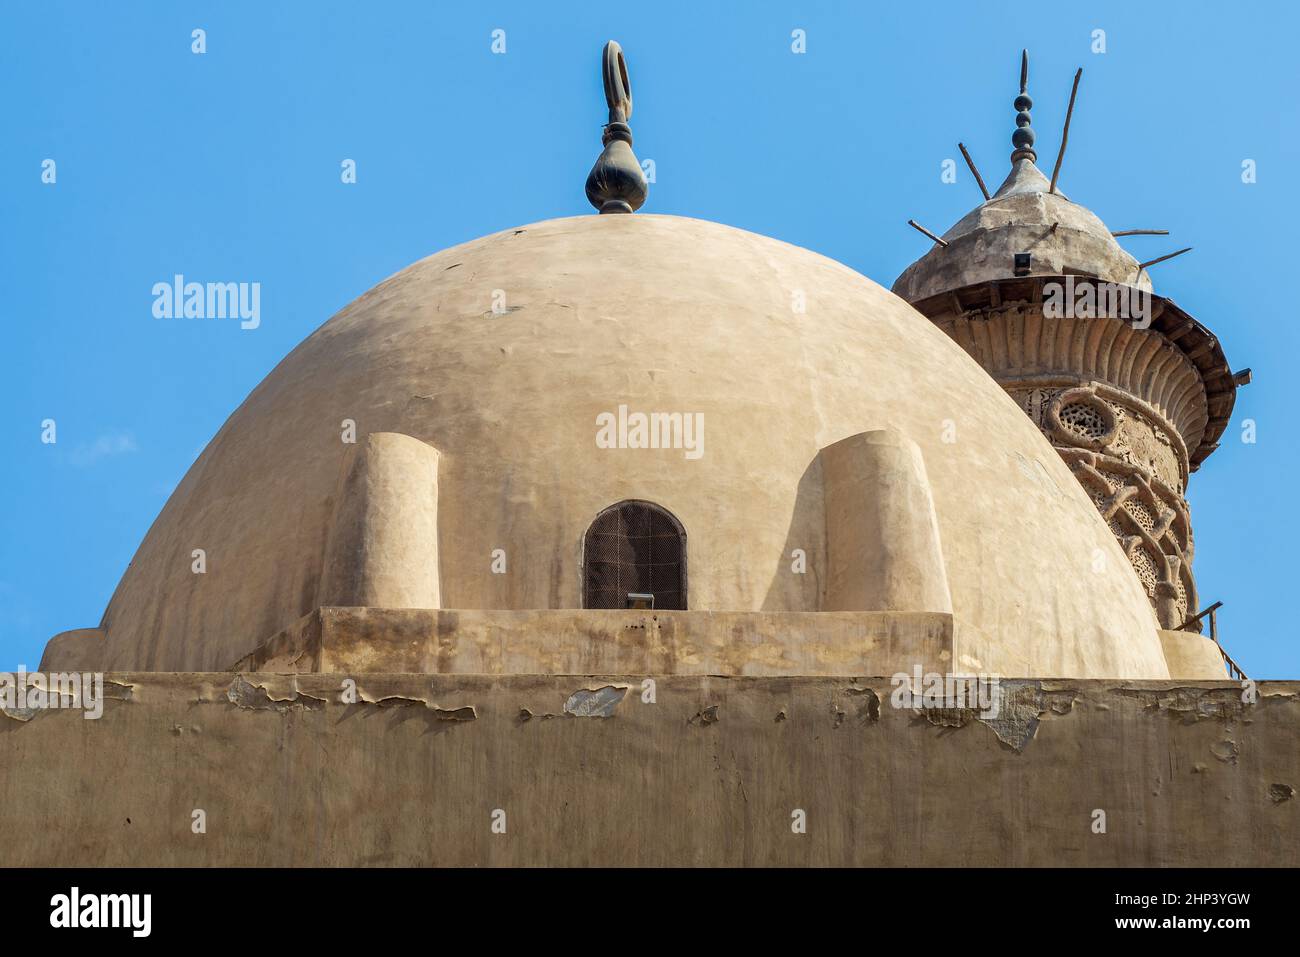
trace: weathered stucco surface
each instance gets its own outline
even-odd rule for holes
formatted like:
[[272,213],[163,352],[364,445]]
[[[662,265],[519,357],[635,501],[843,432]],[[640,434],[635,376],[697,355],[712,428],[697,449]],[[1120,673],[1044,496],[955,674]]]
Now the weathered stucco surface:
[[953,618],[949,614],[913,612],[710,612],[598,610],[471,611],[371,608],[320,608],[236,663],[232,670],[283,673],[411,672],[437,674],[553,674],[602,673],[788,675],[892,673],[921,665],[924,672],[952,672],[955,655]]
[[[26,721],[0,713],[0,817],[7,865],[1078,865],[1300,865],[1300,682],[1262,682],[1257,705],[1245,705],[1234,682],[1005,681],[1000,717],[984,721],[968,711],[916,712],[891,707],[889,681],[840,677],[659,677],[653,704],[643,703],[642,676],[357,676],[358,703],[341,704],[342,675],[110,674],[104,717],[88,722],[76,711],[43,711]],[[193,810],[206,812],[206,834],[192,833]],[[794,811],[806,813],[806,834],[791,831]],[[492,833],[495,810],[505,811],[505,834]],[[1106,833],[1093,833],[1095,810],[1105,811]]]
[[[1168,678],[1151,608],[1109,529],[1047,440],[970,356],[904,301],[846,267],[809,251],[721,225],[676,217],[636,215],[565,218],[502,232],[438,253],[396,274],[351,304],[294,350],[232,415],[171,496],[122,579],[102,622],[105,668],[174,671],[223,669],[318,606],[334,521],[359,513],[348,492],[353,447],[340,440],[343,420],[354,421],[359,443],[374,433],[402,434],[437,451],[437,485],[394,497],[377,493],[403,485],[389,475],[362,504],[386,523],[387,541],[404,554],[420,554],[385,501],[436,503],[439,604],[448,609],[559,609],[580,607],[582,536],[600,510],[629,497],[656,502],[679,518],[688,534],[689,606],[692,610],[817,612],[825,607],[828,550],[821,450],[857,433],[893,428],[919,449],[932,497],[953,613],[965,631],[963,668],[1007,674]],[[703,414],[703,454],[691,460],[683,449],[601,449],[595,419],[622,406],[634,412]],[[426,563],[413,568],[410,588],[394,574],[393,551],[365,573],[388,595],[429,593]],[[191,551],[206,550],[206,573],[191,573]],[[791,573],[795,549],[807,555],[807,572]],[[490,571],[497,549],[509,562],[505,574]]]

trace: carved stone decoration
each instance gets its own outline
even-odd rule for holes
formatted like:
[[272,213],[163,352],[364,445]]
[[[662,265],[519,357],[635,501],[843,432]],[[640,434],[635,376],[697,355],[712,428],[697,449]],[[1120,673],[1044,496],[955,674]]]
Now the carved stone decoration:
[[[1163,629],[1179,628],[1198,605],[1192,570],[1193,543],[1188,505],[1181,495],[1181,475],[1168,434],[1140,411],[1102,397],[1105,387],[1094,383],[1066,388],[1016,388],[1008,391],[1042,430],[1092,499],[1119,542],[1150,599]],[[1149,445],[1164,443],[1170,453],[1163,458],[1141,456]],[[1177,490],[1161,478],[1162,474],[1180,483]]]
[[1124,402],[1135,399],[1158,414],[1190,451],[1197,450],[1205,437],[1210,415],[1206,389],[1196,364],[1163,336],[1116,319],[1047,319],[1038,303],[1006,303],[996,309],[978,308],[956,313],[950,308],[929,317],[1008,390],[1024,388],[1056,377],[1078,383],[1092,382],[1113,390],[1114,395],[1102,391],[1103,397]]
[[1046,416],[1049,433],[1055,441],[1099,451],[1108,447],[1115,440],[1118,423],[1116,416],[1110,406],[1097,397],[1095,390],[1086,387],[1061,391],[1052,400],[1047,409]]

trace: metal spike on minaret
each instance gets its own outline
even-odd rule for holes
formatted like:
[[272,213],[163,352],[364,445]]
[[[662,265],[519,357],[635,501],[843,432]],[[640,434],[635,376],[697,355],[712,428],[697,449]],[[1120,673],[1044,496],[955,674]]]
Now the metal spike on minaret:
[[648,182],[632,150],[632,136],[628,121],[632,112],[632,95],[626,62],[620,44],[611,40],[605,45],[603,55],[603,81],[610,116],[602,135],[604,149],[588,176],[585,189],[588,200],[601,213],[632,213],[644,203],[648,190]]
[[1033,148],[1035,134],[1031,127],[1030,110],[1034,102],[1027,93],[1028,61],[1027,50],[1022,50],[1022,57],[1019,94],[1014,101],[1013,106],[1017,112],[1016,119],[1017,128],[1012,136],[1012,142],[1015,149],[1011,156],[1012,165],[1022,159],[1027,159],[1036,163],[1037,155]]

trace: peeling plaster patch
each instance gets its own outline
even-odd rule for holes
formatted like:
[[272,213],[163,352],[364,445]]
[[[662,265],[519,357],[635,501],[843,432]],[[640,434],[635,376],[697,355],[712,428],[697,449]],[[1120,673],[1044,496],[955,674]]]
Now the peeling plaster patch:
[[947,728],[962,728],[973,716],[973,712],[968,709],[926,708],[921,710],[926,720],[933,726]]
[[943,728],[961,728],[974,721],[986,725],[1006,747],[1020,753],[1034,737],[1042,719],[1070,714],[1078,694],[1073,690],[1043,690],[1041,681],[1001,679],[998,684],[997,716],[985,718],[977,708],[922,708],[922,717],[932,725]]
[[1121,688],[1114,689],[1117,694],[1144,702],[1148,712],[1161,712],[1181,719],[1183,723],[1192,723],[1199,720],[1210,719],[1230,720],[1244,715],[1249,707],[1242,701],[1240,691],[1235,688],[1209,688],[1178,687],[1167,689],[1156,690]]
[[547,720],[562,717],[569,717],[572,715],[558,714],[551,712],[535,713],[526,708],[521,708],[519,714],[519,721],[526,722],[536,718],[540,720]]
[[698,724],[701,726],[706,726],[715,723],[719,720],[718,715],[719,705],[711,705],[696,713],[692,718],[688,719],[688,724]]
[[474,721],[478,717],[474,706],[464,706],[459,708],[447,709],[442,708],[423,699],[393,695],[374,700],[362,699],[363,704],[372,704],[379,708],[406,707],[420,707],[429,710],[435,719],[442,721]]
[[880,715],[880,698],[872,688],[850,687],[844,690],[846,694],[862,696],[861,702],[858,708],[857,714],[858,722],[864,724],[878,722]]
[[473,721],[477,719],[476,706],[470,705],[454,708],[444,708],[426,698],[398,695],[387,695],[376,699],[358,686],[357,691],[357,702],[353,705],[372,706],[379,708],[398,708],[417,707],[427,710],[434,719],[441,721]]
[[[45,691],[48,700],[52,701],[56,694],[60,702],[57,706],[50,704],[45,707],[6,708],[0,705],[0,713],[16,721],[29,722],[40,712],[48,710],[74,710],[82,707],[77,701],[76,696],[57,688],[46,689],[29,678],[38,673],[29,673],[28,688],[40,688]],[[133,696],[134,685],[104,679],[99,701],[109,700],[130,701]]]
[[[988,726],[1003,744],[1020,753],[1036,735],[1037,727],[1043,719],[1070,714],[1078,695],[1074,690],[1043,690],[1041,681],[1003,679],[999,683],[998,713],[996,717],[983,718],[979,710],[971,708],[936,708],[924,709],[924,717],[932,725],[945,728],[960,728],[974,720]],[[876,709],[877,717],[879,705],[877,700]]]
[[782,722],[787,720],[787,714],[786,710],[782,709],[777,714],[775,718],[775,722]]
[[477,713],[475,706],[467,706],[451,709],[446,709],[436,706],[432,706],[431,709],[438,720],[449,721],[472,721],[477,719]]
[[1002,713],[998,719],[990,719],[985,722],[994,732],[1003,744],[1018,752],[1022,752],[1029,742],[1035,737],[1039,721],[1039,716],[1036,710],[1031,707],[1008,706],[1004,701]]
[[999,712],[996,718],[978,718],[993,731],[1002,743],[1020,753],[1036,735],[1038,726],[1045,716],[1059,716],[1071,713],[1078,693],[1072,690],[1044,691],[1040,681],[1001,680],[999,684],[1000,693]]
[[874,690],[858,686],[856,677],[850,686],[841,690],[832,692],[829,709],[833,719],[833,728],[840,728],[850,715],[850,704],[852,716],[860,727],[879,721],[880,707],[880,699]]
[[41,709],[32,707],[16,708],[8,708],[0,707],[0,712],[11,719],[23,722],[30,721]]
[[943,728],[961,728],[975,720],[990,728],[1002,744],[1018,752],[1022,751],[1034,737],[1042,715],[1050,710],[1058,714],[1068,712],[1072,706],[1073,692],[1042,692],[1041,682],[1029,681],[1001,680],[999,684],[998,716],[984,719],[975,708],[923,708],[924,718],[932,725]]
[[606,686],[596,689],[580,689],[569,696],[564,705],[564,714],[577,717],[589,717],[606,718],[613,717],[615,711],[626,695],[629,686]]
[[1237,744],[1232,739],[1226,739],[1211,746],[1211,751],[1216,758],[1222,762],[1235,764],[1239,751]]
[[238,674],[227,689],[226,696],[230,702],[238,707],[251,710],[273,710],[283,713],[294,708],[313,710],[323,708],[326,702],[322,699],[295,690],[288,698],[275,699],[263,686],[254,686]]
[[1039,714],[1041,718],[1045,713],[1054,716],[1061,716],[1069,714],[1073,711],[1073,707],[1078,698],[1077,691],[1049,691],[1043,693],[1043,703],[1045,710]]
[[1286,784],[1274,783],[1269,788],[1269,795],[1274,804],[1280,804],[1293,798],[1296,793],[1296,789],[1292,786]]

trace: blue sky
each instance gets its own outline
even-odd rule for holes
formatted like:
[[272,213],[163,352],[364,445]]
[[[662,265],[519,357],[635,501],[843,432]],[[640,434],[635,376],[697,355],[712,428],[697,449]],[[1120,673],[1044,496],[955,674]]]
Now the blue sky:
[[[456,4],[436,3],[48,3],[6,4],[0,15],[0,204],[5,344],[0,379],[0,669],[36,665],[45,641],[59,630],[96,625],[119,578],[166,497],[228,415],[283,355],[341,307],[389,274],[438,249],[517,224],[590,212],[582,191],[605,122],[598,56],[606,38],[623,43],[633,79],[635,152],[655,161],[657,178],[645,210],[720,221],[812,248],[888,285],[928,245],[905,221],[944,231],[980,199],[955,147],[963,139],[992,187],[1006,174],[1020,47],[1029,47],[1039,155],[1050,170],[1074,68],[1085,67],[1061,187],[1113,228],[1170,228],[1172,235],[1127,240],[1140,259],[1191,244],[1195,252],[1152,269],[1156,286],[1219,334],[1233,368],[1254,367],[1222,446],[1191,480],[1198,583],[1205,603],[1220,599],[1223,641],[1252,677],[1300,677],[1292,608],[1297,431],[1293,386],[1297,338],[1292,292],[1299,149],[1295,4],[1184,4],[850,3]],[[150,287],[176,274],[262,283],[261,324],[157,322]],[[344,158],[357,161],[357,184],[339,183]],[[57,445],[41,444],[41,421],[57,421]],[[945,158],[960,163],[955,185],[939,179]],[[191,53],[192,29],[206,29],[207,53]],[[1241,183],[1242,159],[1256,160],[1258,182]],[[57,183],[41,183],[41,162],[56,160]],[[791,53],[793,29],[806,30],[807,53]],[[495,28],[506,30],[506,55],[490,52]],[[1092,30],[1106,30],[1106,53],[1091,53]],[[1245,418],[1256,421],[1257,442],[1240,441]]]

